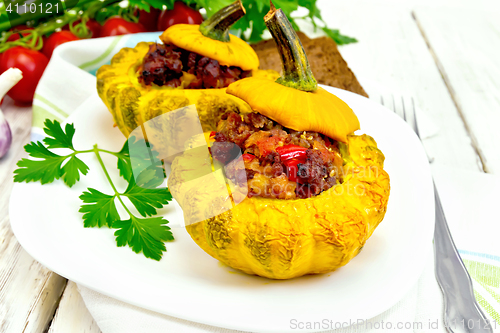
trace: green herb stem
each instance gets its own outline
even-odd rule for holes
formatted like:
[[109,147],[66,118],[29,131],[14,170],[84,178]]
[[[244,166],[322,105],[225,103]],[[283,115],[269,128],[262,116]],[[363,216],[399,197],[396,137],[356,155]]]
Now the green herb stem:
[[99,152],[104,150],[99,149],[97,145],[98,144],[94,145],[94,149],[92,150],[95,154],[101,166],[104,173],[114,192],[114,196],[117,197],[120,202],[126,211],[130,216],[132,219],[133,215],[124,203],[122,199],[121,200],[121,195],[116,188],[108,172],[100,155]]
[[[90,150],[76,151],[76,149],[72,155],[74,155],[84,153],[88,153],[95,152],[95,150],[93,149]],[[103,150],[98,149],[101,151]]]
[[[122,154],[118,153],[120,152],[114,152],[107,150],[98,148],[99,153],[100,152],[103,152],[108,154],[113,155],[117,157]],[[90,150],[91,153],[92,152],[93,152],[96,150]],[[83,151],[86,152],[90,152],[89,151]]]

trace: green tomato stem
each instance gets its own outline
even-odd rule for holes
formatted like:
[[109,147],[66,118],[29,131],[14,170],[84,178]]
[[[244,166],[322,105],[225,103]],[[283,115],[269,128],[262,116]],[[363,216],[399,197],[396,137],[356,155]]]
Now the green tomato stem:
[[[49,13],[40,13],[36,12],[38,13],[34,15],[21,15],[11,20],[7,20],[4,22],[0,23],[0,32],[8,30],[14,27],[32,20],[37,20],[52,15]],[[74,9],[78,9],[77,11],[84,9],[85,5],[94,3],[98,4],[103,2],[99,0],[79,0],[77,6],[73,7]],[[38,4],[44,4],[43,0],[35,2]],[[64,9],[67,13],[68,10],[65,7]],[[121,1],[119,0],[114,0],[114,2]],[[106,2],[110,1],[103,1]]]
[[[86,24],[89,18],[93,18],[98,11],[112,3],[118,2],[121,0],[106,0],[102,1],[90,0],[80,0],[77,6],[69,10],[65,10],[64,14],[54,18],[47,22],[39,25],[36,29],[22,31],[30,34],[15,41],[5,42],[13,34],[9,32],[5,35],[0,46],[0,53],[4,52],[12,47],[19,46],[35,50],[40,50],[43,46],[43,41],[42,36],[49,34],[69,24],[71,32],[80,38],[86,38],[91,36]],[[21,18],[11,21],[12,25],[14,26],[27,22]],[[10,28],[9,22],[0,24],[0,31],[6,30]],[[74,27],[71,26],[72,23],[80,19],[83,21]],[[43,14],[34,18],[36,19],[41,18]]]
[[71,33],[72,33],[79,38],[91,38],[92,34],[90,30],[88,29],[87,24],[87,23],[89,19],[88,15],[84,14],[81,19],[81,21],[77,24],[73,24],[78,20],[75,20],[69,23],[69,29]]
[[130,7],[121,8],[120,6],[119,14],[121,17],[130,22],[137,23],[139,22],[139,17],[138,15],[134,15],[135,8],[128,6]]
[[[34,50],[39,50],[42,48],[43,44],[42,36],[35,30],[20,30],[22,31],[11,32],[7,32],[4,36],[1,44],[0,42],[0,54],[11,48],[16,46],[20,46]],[[14,34],[18,34],[21,36],[18,40],[6,42],[9,37]],[[22,36],[22,33],[27,33],[30,34],[26,36]]]

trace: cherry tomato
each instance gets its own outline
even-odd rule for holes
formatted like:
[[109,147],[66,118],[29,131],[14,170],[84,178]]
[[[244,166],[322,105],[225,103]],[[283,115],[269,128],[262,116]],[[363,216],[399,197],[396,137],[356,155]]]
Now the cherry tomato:
[[[96,38],[100,37],[100,34],[101,26],[97,21],[93,19],[89,19],[86,24],[87,28],[89,29],[92,34],[91,38]],[[81,23],[81,20],[74,21],[76,22],[71,23],[72,27],[73,27]],[[70,31],[69,25],[65,25],[62,29],[62,30],[66,31]]]
[[28,27],[27,25],[22,24],[17,26],[16,26],[11,29],[11,31],[17,31],[26,30],[30,30],[34,29],[32,27]]
[[24,25],[20,25],[10,30],[15,33],[8,37],[7,41],[13,41],[18,40],[22,37],[20,36],[21,34],[23,38],[24,37],[28,36],[30,34],[27,32],[22,32],[22,33],[19,31],[28,30],[33,30],[33,28],[29,28],[26,26]]
[[135,23],[129,22],[119,16],[115,16],[108,19],[104,24],[101,29],[100,37],[123,35],[134,33],[147,32],[143,25],[139,23]]
[[147,11],[143,10],[139,10],[139,23],[141,23],[147,31],[154,32],[152,31],[157,31],[157,24],[159,16],[160,16],[161,10],[157,9],[153,7],[150,7],[150,12],[148,13]]
[[29,33],[22,33],[16,32],[14,33],[10,36],[8,37],[7,42],[11,41],[15,41],[20,39],[21,38],[20,34],[21,35],[23,36],[21,37],[25,37],[29,35]]
[[185,24],[200,24],[203,22],[203,18],[201,14],[197,11],[188,6],[182,2],[175,2],[173,10],[165,10],[161,13],[159,18],[157,27],[158,31],[163,31],[172,25],[184,23]]
[[[33,30],[33,28],[30,28],[23,25],[16,27],[10,31],[15,32],[7,38],[6,42],[8,42],[15,41],[30,35],[30,32],[26,31],[27,30]],[[42,36],[42,43],[44,43],[46,39],[46,37],[44,36]]]
[[47,38],[48,39],[44,41],[43,49],[42,47],[42,53],[50,59],[52,55],[55,48],[60,45],[70,41],[79,40],[79,38],[75,36],[75,35],[68,31],[60,31],[54,33]]
[[2,73],[12,67],[20,69],[23,73],[23,79],[8,92],[8,96],[18,103],[23,104],[31,104],[33,99],[36,87],[49,61],[49,60],[43,53],[18,46],[16,46],[4,52],[0,59],[0,72]]

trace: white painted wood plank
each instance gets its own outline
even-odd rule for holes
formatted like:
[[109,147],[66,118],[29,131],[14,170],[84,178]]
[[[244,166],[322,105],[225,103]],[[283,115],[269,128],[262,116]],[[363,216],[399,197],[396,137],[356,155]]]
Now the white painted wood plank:
[[0,160],[0,324],[0,332],[44,332],[53,317],[66,283],[65,279],[48,270],[32,259],[20,246],[11,231],[8,215],[8,205],[12,184],[12,172],[15,167],[15,163],[24,155],[22,148],[29,140],[29,135],[31,128],[31,108],[17,108],[12,105],[12,100],[6,98],[2,107],[5,115],[10,124],[13,134],[13,144],[9,154]]
[[[332,7],[350,6],[354,9],[358,9],[367,5],[371,5],[386,9],[396,8],[401,9],[412,10],[419,6],[423,6],[435,9],[451,8],[458,9],[479,9],[498,13],[500,9],[500,3],[496,0],[477,0],[473,1],[467,0],[393,0],[348,0],[350,1],[342,0],[317,0],[321,7],[328,4]],[[341,28],[343,27],[333,25],[332,28]]]
[[500,157],[498,145],[500,138],[500,19],[499,11],[493,18],[490,13],[477,10],[420,8],[415,9],[415,16],[423,30],[431,48],[437,57],[443,76],[451,90],[462,116],[471,134],[473,142],[482,158],[485,171],[500,174]]
[[73,282],[69,281],[61,300],[60,304],[50,328],[48,332],[51,333],[100,333],[101,331],[96,323],[87,309],[79,292],[78,292],[76,284]]
[[417,107],[421,108],[440,129],[438,135],[424,140],[424,145],[429,155],[437,163],[477,171],[483,169],[462,120],[455,106],[417,25],[412,16],[410,5],[385,5],[386,1],[373,2],[365,0],[348,1],[322,1],[318,4],[329,26],[339,28],[341,32],[357,38],[360,42],[340,47],[340,51],[350,67],[363,84],[363,78],[379,83],[395,93],[413,96]]

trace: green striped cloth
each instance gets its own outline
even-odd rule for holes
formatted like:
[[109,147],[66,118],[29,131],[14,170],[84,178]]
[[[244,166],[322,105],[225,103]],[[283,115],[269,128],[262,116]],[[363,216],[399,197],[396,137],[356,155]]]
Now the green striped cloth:
[[500,325],[500,247],[498,239],[500,232],[500,218],[497,211],[499,197],[498,190],[500,186],[500,177],[476,172],[466,171],[440,166],[433,166],[433,173],[450,229],[457,247],[465,265],[469,272],[473,281],[475,295],[478,302],[489,316]]
[[[490,318],[500,323],[500,248],[497,244],[500,233],[500,221],[496,208],[499,198],[500,178],[478,173],[462,172],[454,169],[434,167],[433,172],[453,236],[473,280],[476,298]],[[42,128],[46,118],[58,120],[62,122],[80,105],[87,99],[96,94],[95,72],[101,66],[110,62],[112,56],[123,47],[133,47],[140,41],[158,41],[159,33],[141,34],[85,40],[67,43],[57,48],[38,86],[33,105],[33,121],[32,140],[40,140],[44,135]],[[437,331],[446,332],[442,326],[443,306],[443,299],[433,275],[432,259],[415,289],[391,309],[373,319],[388,321],[400,320],[417,321],[424,323],[424,327],[428,327],[427,323],[438,320],[441,325]],[[100,326],[104,333],[114,332],[112,322],[141,327],[140,318],[151,321],[151,316],[141,314],[142,310],[123,304],[118,306],[116,301],[81,287],[80,289],[88,308]],[[197,332],[214,331],[208,326],[186,322],[186,332],[196,327]],[[105,317],[101,317],[103,306],[110,309],[112,305],[121,309],[114,319],[108,311]],[[158,327],[167,328],[170,321],[164,316],[157,315]],[[334,332],[370,332],[359,328],[346,328]],[[428,328],[421,332],[436,331]],[[122,313],[129,313],[128,318]]]

